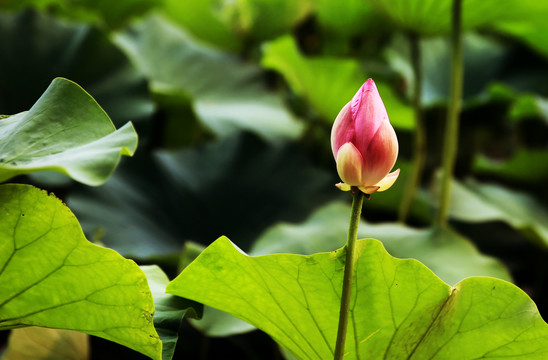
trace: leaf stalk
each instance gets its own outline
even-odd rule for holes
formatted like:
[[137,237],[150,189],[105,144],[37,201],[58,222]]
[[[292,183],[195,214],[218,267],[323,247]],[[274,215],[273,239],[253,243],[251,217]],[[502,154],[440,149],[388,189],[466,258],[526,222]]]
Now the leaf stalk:
[[421,62],[420,40],[419,35],[412,32],[409,36],[411,61],[414,79],[413,98],[412,100],[413,104],[415,123],[413,146],[413,164],[410,177],[406,185],[406,190],[399,208],[398,219],[400,222],[405,223],[412,204],[416,196],[417,190],[420,185],[426,157],[426,132],[423,115],[423,110],[421,98],[422,94],[423,80]]
[[451,186],[457,154],[458,142],[459,118],[462,100],[463,74],[463,60],[461,18],[462,16],[462,0],[454,0],[452,8],[451,51],[451,63],[450,98],[447,115],[442,158],[442,169],[438,199],[438,212],[436,222],[441,227],[446,227],[448,220],[451,192]]
[[345,346],[347,331],[349,314],[351,294],[355,261],[355,252],[358,230],[365,194],[360,191],[354,186],[352,189],[353,198],[351,215],[348,233],[347,243],[345,247],[346,255],[344,270],[343,286],[342,291],[336,345],[334,355],[334,360],[342,360],[344,355]]

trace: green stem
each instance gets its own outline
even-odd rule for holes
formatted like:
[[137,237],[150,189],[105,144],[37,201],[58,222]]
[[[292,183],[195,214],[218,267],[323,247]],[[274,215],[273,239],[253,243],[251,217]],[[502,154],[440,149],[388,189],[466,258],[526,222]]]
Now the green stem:
[[410,177],[407,183],[405,193],[399,208],[398,219],[403,224],[406,220],[420,183],[425,163],[426,155],[426,133],[423,115],[423,111],[421,99],[422,89],[422,76],[421,59],[419,37],[417,34],[413,33],[409,35],[411,55],[411,61],[414,77],[413,104],[415,123],[413,150],[413,164]]
[[462,0],[453,0],[452,17],[451,52],[451,77],[450,100],[447,115],[447,120],[444,138],[444,144],[442,158],[442,170],[439,191],[437,224],[443,228],[447,225],[450,201],[452,176],[456,161],[458,140],[459,116],[461,103],[463,80],[463,58],[462,43],[461,20],[461,6]]
[[361,216],[361,212],[364,198],[364,194],[353,186],[352,191],[354,196],[353,199],[351,216],[346,247],[346,257],[344,271],[343,286],[341,298],[341,303],[339,316],[339,320],[334,360],[342,360],[344,355],[346,337],[349,314],[350,301],[355,260],[354,255],[356,244],[358,229]]

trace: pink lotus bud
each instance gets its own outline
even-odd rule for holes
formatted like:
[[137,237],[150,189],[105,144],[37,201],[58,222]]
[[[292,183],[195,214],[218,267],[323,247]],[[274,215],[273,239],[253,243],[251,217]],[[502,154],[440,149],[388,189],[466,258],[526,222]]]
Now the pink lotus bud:
[[331,146],[337,165],[338,174],[344,182],[336,185],[342,190],[347,191],[353,186],[358,187],[362,192],[369,194],[379,191],[383,191],[391,187],[399,176],[399,170],[389,173],[395,163],[398,153],[398,141],[394,130],[389,121],[386,110],[373,80],[369,79],[362,86],[350,102],[345,105],[338,115],[334,123],[331,134]]

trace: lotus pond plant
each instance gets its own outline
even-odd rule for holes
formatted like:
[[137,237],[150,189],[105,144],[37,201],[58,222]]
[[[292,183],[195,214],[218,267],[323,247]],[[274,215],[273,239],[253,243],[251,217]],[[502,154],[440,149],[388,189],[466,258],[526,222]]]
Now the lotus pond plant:
[[548,46],[547,1],[467,1],[379,0],[256,0],[238,1],[120,0],[115,7],[109,1],[0,1],[0,37],[5,55],[0,57],[0,251],[0,359],[100,359],[299,360],[420,359],[453,360],[491,359],[548,360],[548,325],[540,315],[547,310],[548,191],[547,102]]

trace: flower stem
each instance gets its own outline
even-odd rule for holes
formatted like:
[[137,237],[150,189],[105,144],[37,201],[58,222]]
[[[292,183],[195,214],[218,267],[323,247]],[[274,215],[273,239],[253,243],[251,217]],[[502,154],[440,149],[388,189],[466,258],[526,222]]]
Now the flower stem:
[[406,185],[406,190],[399,208],[398,219],[403,224],[406,220],[420,183],[426,157],[426,133],[423,115],[423,111],[421,99],[422,91],[422,78],[421,59],[419,37],[416,33],[409,33],[411,60],[414,78],[413,99],[413,104],[415,123],[413,150],[413,164],[410,177]]
[[443,228],[447,225],[450,201],[452,176],[456,161],[458,140],[459,118],[461,103],[463,80],[463,59],[462,42],[461,19],[462,12],[461,10],[462,0],[453,0],[452,15],[451,54],[451,76],[450,101],[448,107],[443,151],[442,156],[442,170],[439,190],[438,205],[437,224]]
[[344,271],[343,286],[341,298],[341,302],[338,328],[336,344],[334,356],[334,360],[342,360],[344,355],[345,345],[347,330],[351,293],[355,260],[354,255],[356,244],[358,229],[361,216],[361,212],[364,198],[364,193],[353,187],[352,191],[353,195],[353,199],[351,216],[346,247],[346,257]]

